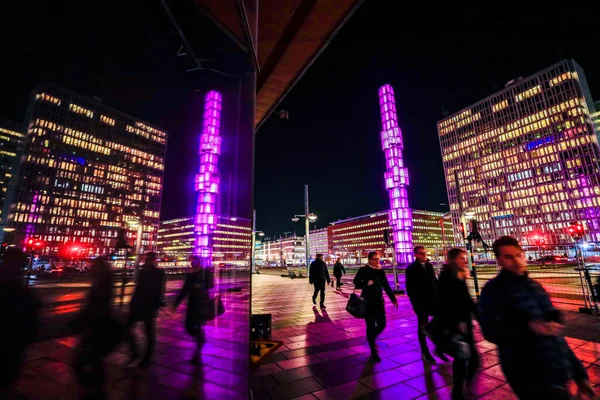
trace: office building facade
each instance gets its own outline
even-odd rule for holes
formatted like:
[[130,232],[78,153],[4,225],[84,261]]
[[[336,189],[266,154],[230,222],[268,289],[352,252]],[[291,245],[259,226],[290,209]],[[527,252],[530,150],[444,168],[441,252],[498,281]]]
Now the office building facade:
[[563,244],[572,242],[566,230],[570,221],[583,221],[587,231],[586,240],[600,241],[600,172],[598,139],[591,120],[595,110],[583,71],[573,60],[565,60],[524,79],[509,82],[506,88],[438,122],[438,130],[448,194],[452,216],[455,240],[460,241],[460,223],[464,212],[474,213],[482,237],[487,243],[502,235],[513,235],[525,244],[531,244],[531,238],[543,235],[548,244]]
[[271,239],[267,239],[257,244],[255,254],[257,265],[262,266],[280,267],[305,265],[305,244],[303,236],[292,235],[283,237],[284,236],[275,237]]
[[[330,250],[335,256],[341,257],[346,263],[366,263],[368,252],[373,251],[379,251],[384,262],[391,262],[393,255],[393,237],[389,234],[389,244],[385,243],[384,231],[390,228],[388,212],[384,211],[338,221],[329,224]],[[444,213],[415,209],[411,209],[412,240],[413,246],[421,245],[425,247],[431,256],[443,253],[443,249],[453,246],[455,242],[452,233],[452,224],[451,220],[443,218]]]
[[96,99],[92,99],[49,84],[40,84],[33,91],[27,115],[25,148],[19,175],[17,192],[6,224],[14,229],[13,244],[20,245],[33,238],[43,241],[43,247],[39,249],[40,254],[70,256],[96,256],[113,252],[120,229],[125,229],[127,242],[132,246],[138,229],[132,226],[137,223],[142,225],[141,251],[152,250],[155,246],[160,211],[167,133],[142,121],[106,106]]
[[[235,265],[249,265],[252,229],[250,220],[241,218],[218,216],[212,239],[212,264],[227,263]],[[157,249],[159,253],[180,260],[187,260],[194,254],[195,246],[194,217],[188,217],[170,220],[161,221],[158,233]]]
[[22,124],[0,118],[0,219],[2,222],[1,227],[5,228],[6,216],[10,207],[10,201],[5,201],[14,197],[15,193],[17,174],[20,161],[22,155],[25,136]]
[[324,258],[328,256],[330,251],[328,228],[322,228],[320,229],[311,230],[309,235],[310,239],[310,255],[312,260],[314,260],[317,254],[323,254]]

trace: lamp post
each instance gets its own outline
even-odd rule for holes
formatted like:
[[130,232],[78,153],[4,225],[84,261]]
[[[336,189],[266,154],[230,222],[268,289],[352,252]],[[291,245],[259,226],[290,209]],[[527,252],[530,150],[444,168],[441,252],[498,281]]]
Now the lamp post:
[[308,185],[304,185],[305,193],[305,214],[301,215],[295,215],[292,219],[293,222],[298,222],[300,218],[305,218],[305,252],[307,272],[308,274],[310,255],[310,251],[309,226],[310,222],[314,222],[317,220],[317,216],[309,212],[308,187]]
[[8,239],[7,237],[4,241],[10,246],[10,243],[12,238],[12,234],[16,229],[13,227],[6,227],[2,229],[4,230],[3,231],[7,233]]

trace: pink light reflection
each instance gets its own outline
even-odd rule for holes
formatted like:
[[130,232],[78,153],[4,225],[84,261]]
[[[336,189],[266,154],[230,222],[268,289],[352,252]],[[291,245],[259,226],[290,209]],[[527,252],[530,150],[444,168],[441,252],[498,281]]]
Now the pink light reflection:
[[409,183],[409,174],[403,163],[402,152],[403,147],[402,134],[398,124],[394,92],[390,85],[386,84],[379,89],[379,100],[383,129],[381,133],[382,148],[386,158],[385,186],[388,191],[390,200],[389,221],[393,239],[397,264],[406,264],[412,261],[412,213],[408,203],[407,190]]

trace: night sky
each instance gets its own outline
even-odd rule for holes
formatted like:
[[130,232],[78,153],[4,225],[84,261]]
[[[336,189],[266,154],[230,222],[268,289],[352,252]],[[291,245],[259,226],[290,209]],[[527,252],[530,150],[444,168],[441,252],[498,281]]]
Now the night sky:
[[[255,201],[259,228],[267,233],[302,231],[304,226],[289,221],[293,214],[303,214],[303,184],[309,184],[311,210],[319,216],[318,227],[339,219],[387,209],[388,199],[383,185],[384,159],[379,140],[380,127],[377,88],[387,82],[395,88],[399,122],[403,132],[405,161],[410,173],[409,201],[412,207],[444,211],[438,204],[447,202],[436,124],[445,108],[451,114],[504,87],[507,80],[532,74],[564,58],[573,58],[584,68],[594,98],[600,99],[600,36],[597,26],[598,9],[576,7],[523,10],[471,8],[467,11],[435,8],[431,3],[401,13],[382,0],[367,0],[282,104],[289,113],[289,121],[272,115],[257,133]],[[170,131],[163,198],[162,219],[192,215],[195,196],[184,194],[191,187],[195,170],[194,155],[201,105],[195,91],[211,81],[210,73],[186,73],[190,61],[175,56],[180,43],[157,1],[125,0],[100,2],[93,11],[76,2],[27,4],[20,9],[3,10],[0,20],[0,116],[19,121],[23,120],[29,92],[37,81],[46,80],[79,93],[98,96],[108,105]]]

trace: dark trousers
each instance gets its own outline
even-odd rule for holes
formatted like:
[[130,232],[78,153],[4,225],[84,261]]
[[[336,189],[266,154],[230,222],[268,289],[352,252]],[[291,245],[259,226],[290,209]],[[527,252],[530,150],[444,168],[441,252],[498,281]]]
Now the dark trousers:
[[129,318],[127,326],[126,340],[129,345],[133,358],[138,358],[139,352],[135,340],[135,335],[133,334],[132,327],[137,321],[143,321],[145,332],[147,339],[147,346],[143,361],[146,362],[150,361],[154,350],[156,340],[155,323],[155,315],[151,314],[142,316],[132,314]]
[[425,333],[423,333],[423,329],[429,322],[429,315],[426,313],[417,313],[418,325],[418,338],[420,346],[421,352],[423,354],[430,354],[430,352],[427,344],[426,337]]
[[320,290],[320,305],[324,305],[325,297],[325,281],[322,282],[314,282],[314,293],[312,298],[314,302],[315,301]]
[[375,341],[378,336],[382,333],[386,326],[386,317],[384,305],[382,301],[377,300],[373,302],[376,304],[371,304],[367,305],[365,315],[367,340],[372,351],[376,349],[375,346]]
[[453,392],[462,394],[464,383],[467,378],[472,378],[480,363],[479,356],[476,349],[472,333],[471,331],[463,337],[468,344],[469,344],[471,356],[468,360],[454,357],[452,366],[453,378]]
[[104,386],[105,380],[104,364],[103,359],[107,352],[103,348],[103,338],[98,337],[98,335],[89,335],[82,338],[75,352],[75,357],[73,367],[75,373],[81,386],[83,393],[80,397],[86,399],[90,398],[99,399],[106,399],[106,394]]
[[203,326],[204,322],[199,318],[189,317],[189,315],[186,319],[185,326],[186,332],[194,338],[198,346],[199,347],[205,340],[205,338]]
[[336,289],[340,289],[341,285],[340,287],[341,279],[342,275],[341,274],[339,275],[335,275],[336,283]]

